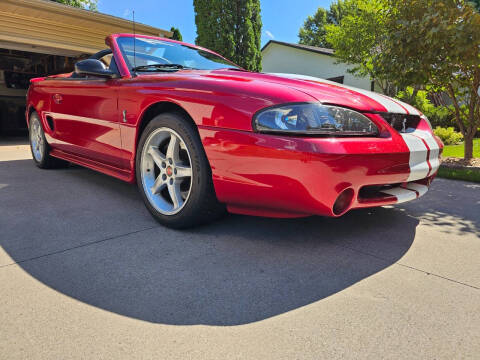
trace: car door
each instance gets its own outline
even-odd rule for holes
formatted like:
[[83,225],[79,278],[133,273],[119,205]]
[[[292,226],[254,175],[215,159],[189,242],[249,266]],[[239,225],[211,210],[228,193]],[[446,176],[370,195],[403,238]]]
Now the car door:
[[51,95],[51,110],[49,115],[53,118],[54,128],[55,147],[60,150],[89,160],[120,168],[122,167],[122,152],[119,123],[119,115],[117,105],[117,80],[89,76],[78,78],[58,78],[51,80],[49,88]]

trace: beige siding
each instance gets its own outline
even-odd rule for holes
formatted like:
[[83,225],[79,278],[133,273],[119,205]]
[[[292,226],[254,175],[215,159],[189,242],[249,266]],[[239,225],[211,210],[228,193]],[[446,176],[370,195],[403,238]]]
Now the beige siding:
[[[105,48],[105,37],[113,33],[132,33],[132,23],[124,19],[71,7],[45,0],[0,0],[0,47],[4,48],[69,56],[84,53],[93,53]],[[141,24],[136,24],[136,33],[158,36],[170,36],[171,32]]]
[[371,90],[371,80],[367,78],[362,78],[356,77],[347,72],[348,67],[344,64],[337,64],[336,59],[332,56],[313,52],[275,43],[272,43],[263,50],[262,71],[269,73],[289,73],[307,75],[326,79],[340,76],[344,76],[344,84],[368,90]]

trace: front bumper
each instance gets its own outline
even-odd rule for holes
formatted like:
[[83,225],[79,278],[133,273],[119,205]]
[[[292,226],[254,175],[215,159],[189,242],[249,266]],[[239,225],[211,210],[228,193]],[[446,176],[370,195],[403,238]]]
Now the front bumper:
[[409,134],[403,134],[393,131],[384,137],[372,138],[305,138],[269,135],[203,127],[199,127],[200,135],[211,166],[214,185],[217,197],[231,212],[254,215],[280,217],[296,217],[312,215],[339,216],[351,209],[387,205],[412,200],[425,194],[438,169],[441,150],[444,144],[428,130],[418,130]]

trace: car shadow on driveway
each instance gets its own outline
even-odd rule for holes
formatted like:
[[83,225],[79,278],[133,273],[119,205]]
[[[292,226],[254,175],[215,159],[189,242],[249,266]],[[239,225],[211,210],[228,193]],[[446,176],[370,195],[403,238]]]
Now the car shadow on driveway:
[[86,169],[73,168],[57,171],[41,171],[28,161],[13,161],[0,164],[0,213],[0,245],[10,259],[1,259],[0,266],[18,263],[30,276],[57,291],[90,305],[125,316],[155,323],[182,325],[236,325],[250,323],[288,312],[318,301],[343,290],[383,270],[398,261],[412,245],[419,220],[408,213],[408,208],[383,208],[353,211],[338,219],[315,217],[300,219],[271,219],[230,215],[213,224],[185,231],[170,230],[155,223],[146,211],[134,186]]

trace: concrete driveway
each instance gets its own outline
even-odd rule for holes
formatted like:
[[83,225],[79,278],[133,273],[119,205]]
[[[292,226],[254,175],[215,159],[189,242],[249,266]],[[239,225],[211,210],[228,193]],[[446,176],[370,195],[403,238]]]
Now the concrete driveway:
[[429,193],[419,200],[400,206],[352,212],[339,219],[313,218],[290,220],[268,219],[231,215],[214,224],[186,231],[169,230],[156,223],[145,209],[135,187],[80,167],[46,171],[35,168],[26,146],[4,143],[0,150],[0,359],[31,358],[62,359],[76,358],[227,359],[410,358],[426,359],[480,358],[480,184],[437,179]]

